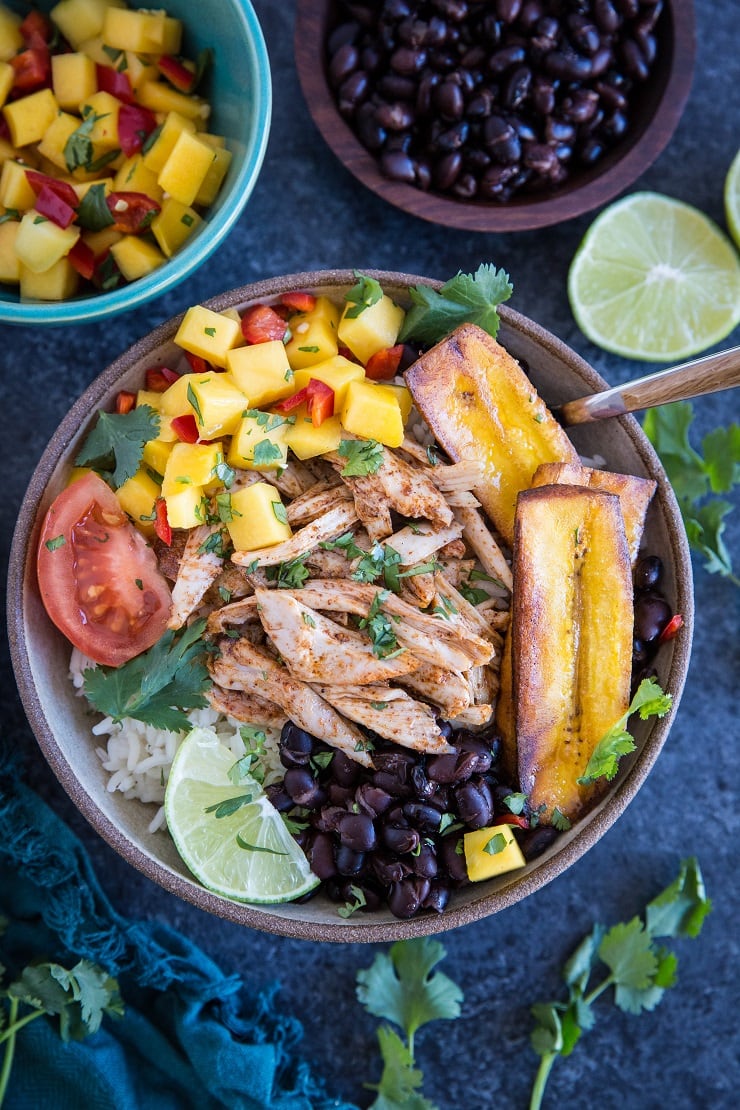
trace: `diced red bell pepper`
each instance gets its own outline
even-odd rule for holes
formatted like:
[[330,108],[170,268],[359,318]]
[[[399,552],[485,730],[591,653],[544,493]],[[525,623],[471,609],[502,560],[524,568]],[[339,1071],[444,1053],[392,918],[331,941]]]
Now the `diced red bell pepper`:
[[37,9],[32,9],[24,18],[19,26],[19,31],[27,47],[37,47],[48,46],[53,37],[54,29],[46,15]]
[[316,297],[306,292],[295,291],[293,292],[287,292],[280,295],[280,300],[283,305],[295,312],[309,312],[315,307],[316,301]]
[[242,335],[248,343],[254,344],[276,340],[285,341],[288,330],[285,322],[273,308],[265,304],[258,304],[246,310],[241,320]]
[[25,169],[25,176],[37,196],[44,187],[51,190],[70,207],[76,208],[79,203],[79,199],[73,187],[69,183],[32,169]]
[[515,826],[526,830],[530,828],[530,823],[528,818],[523,815],[507,814],[492,819],[491,826],[498,826],[507,824]]
[[674,638],[685,623],[681,614],[676,613],[672,616],[658,636],[658,643],[664,643]]
[[191,368],[192,372],[197,373],[207,373],[211,372],[215,369],[208,360],[191,352],[185,352],[185,357]]
[[58,193],[48,186],[44,184],[36,197],[35,208],[39,214],[62,228],[67,228],[76,219],[76,210],[59,197]]
[[136,404],[136,393],[129,391],[121,390],[116,397],[116,413],[121,414],[125,414],[133,410]]
[[340,345],[338,348],[338,354],[343,357],[349,361],[359,364],[361,364],[359,359],[354,355],[352,351],[348,348]]
[[121,148],[126,157],[130,157],[141,150],[147,138],[157,128],[157,121],[153,113],[144,107],[134,104],[123,103],[119,111],[118,120],[118,139]]
[[371,356],[365,367],[366,377],[376,381],[386,381],[391,380],[397,375],[404,349],[404,344],[398,344],[392,347],[382,349]]
[[0,138],[7,140],[10,140],[10,129],[5,116],[0,113]]
[[197,74],[176,57],[172,55],[162,55],[156,62],[157,67],[161,74],[181,93],[189,94],[194,90],[197,78]]
[[23,93],[27,93],[38,90],[49,84],[51,73],[51,65],[49,51],[45,45],[30,47],[10,58],[10,63],[14,70],[13,90]]
[[107,206],[114,220],[113,228],[125,234],[140,234],[149,228],[153,219],[161,209],[161,204],[142,193],[121,191],[111,193],[105,198]]
[[95,258],[94,253],[88,244],[79,238],[69,252],[67,256],[71,264],[80,276],[87,280],[91,280],[95,271]]
[[305,402],[314,427],[319,427],[325,419],[332,416],[334,412],[335,393],[325,382],[311,378],[306,386],[289,397],[277,402],[272,408],[281,413],[291,412]]
[[166,366],[162,365],[147,369],[145,376],[146,390],[159,393],[165,392],[171,384],[179,379],[180,375]]
[[119,287],[124,282],[124,278],[108,248],[95,258],[95,264],[92,279],[94,285],[105,292]]
[[160,540],[168,546],[172,544],[172,530],[168,520],[166,503],[163,497],[158,497],[155,502],[155,521],[154,525],[155,533]]
[[198,442],[199,436],[198,429],[195,418],[192,414],[186,414],[172,419],[171,424],[172,429],[181,441],[188,443],[194,443]]
[[96,64],[96,71],[98,91],[103,91],[108,93],[125,104],[135,104],[135,98],[128,73],[119,71],[112,66]]

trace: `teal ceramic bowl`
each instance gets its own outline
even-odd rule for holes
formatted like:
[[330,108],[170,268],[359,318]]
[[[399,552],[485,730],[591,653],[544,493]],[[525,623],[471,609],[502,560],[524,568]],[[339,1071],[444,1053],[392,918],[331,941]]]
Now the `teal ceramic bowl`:
[[[111,292],[91,292],[63,302],[21,302],[16,288],[0,284],[0,321],[11,324],[60,325],[89,322],[136,308],[172,289],[200,267],[222,242],[242,212],[255,185],[263,161],[270,125],[272,100],[269,61],[261,27],[249,0],[224,0],[208,6],[207,18],[199,18],[196,6],[186,0],[168,0],[164,6],[168,14],[184,21],[183,53],[193,57],[209,47],[215,56],[202,91],[213,107],[208,129],[225,137],[234,157],[216,201],[204,213],[203,224],[171,259],[149,275]],[[25,15],[28,6],[17,0],[8,5]],[[53,5],[53,0],[41,0],[38,6],[47,12]],[[130,7],[145,7],[132,2]]]

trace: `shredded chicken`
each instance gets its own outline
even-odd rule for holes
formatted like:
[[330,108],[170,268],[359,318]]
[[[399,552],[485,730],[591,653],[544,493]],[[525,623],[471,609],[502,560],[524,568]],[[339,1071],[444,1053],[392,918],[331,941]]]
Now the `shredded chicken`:
[[291,538],[273,546],[250,551],[233,552],[232,560],[239,565],[249,565],[257,562],[263,566],[274,566],[296,559],[320,543],[336,538],[358,519],[355,509],[351,502],[345,502],[328,511],[294,534]]
[[284,710],[272,702],[256,694],[234,689],[229,689],[213,684],[207,694],[212,708],[231,717],[237,721],[250,722],[258,722],[262,725],[281,729],[288,718]]
[[499,580],[510,592],[513,587],[513,581],[511,569],[501,550],[490,531],[486,526],[476,509],[458,508],[455,512],[455,517],[463,526],[463,535],[478,558],[486,573]]
[[218,576],[223,566],[223,558],[211,551],[203,549],[210,537],[215,535],[219,530],[214,526],[201,525],[189,531],[177,572],[177,576],[172,591],[172,606],[168,625],[169,629],[178,629],[184,624],[199,605],[209,587]]
[[443,737],[432,709],[416,700],[400,689],[384,685],[359,686],[343,685],[317,686],[318,693],[345,716],[371,729],[378,734],[402,746],[432,754],[443,754],[454,750]]

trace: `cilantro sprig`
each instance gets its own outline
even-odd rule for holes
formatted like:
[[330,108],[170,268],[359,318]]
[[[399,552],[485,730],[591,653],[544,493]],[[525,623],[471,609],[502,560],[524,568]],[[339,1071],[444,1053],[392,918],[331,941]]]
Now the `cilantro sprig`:
[[347,462],[341,472],[342,477],[363,476],[376,473],[381,467],[384,457],[382,445],[373,439],[366,440],[341,440],[337,452],[341,457],[346,458]]
[[[582,940],[563,968],[563,978],[568,991],[568,1001],[543,1002],[531,1007],[537,1023],[531,1035],[532,1048],[541,1058],[531,1095],[530,1110],[539,1110],[550,1071],[557,1058],[569,1056],[582,1035],[593,1027],[598,1017],[594,1003],[609,990],[613,988],[613,1001],[620,1010],[636,1015],[655,1008],[663,998],[665,991],[676,983],[677,955],[655,941],[660,938],[697,937],[711,908],[697,860],[692,857],[682,862],[678,877],[646,907],[643,920],[636,916],[628,922],[617,924],[607,931],[599,924]],[[594,987],[588,988],[591,975],[600,963],[609,973]]]
[[207,651],[203,635],[206,621],[198,620],[178,634],[169,630],[148,650],[116,668],[104,666],[86,669],[83,674],[85,696],[97,710],[116,721],[131,717],[157,727],[174,731],[188,730],[193,727],[187,716],[187,710],[208,707],[206,692],[212,683],[205,662]]
[[159,416],[149,405],[141,405],[124,414],[100,412],[96,424],[85,440],[75,460],[76,466],[90,466],[98,472],[116,489],[122,485],[137,472],[141,461],[144,445],[158,436],[160,424]]
[[451,979],[435,968],[446,955],[443,944],[428,937],[394,943],[388,953],[379,953],[370,967],[357,972],[357,996],[367,1012],[397,1026],[404,1035],[403,1039],[390,1025],[384,1024],[378,1028],[377,1033],[383,1066],[380,1082],[365,1085],[378,1093],[369,1110],[436,1110],[436,1106],[421,1094],[423,1074],[415,1062],[415,1035],[427,1023],[440,1019],[454,1019],[459,1016],[463,999],[462,991]]
[[619,758],[635,750],[635,741],[626,729],[629,717],[636,711],[643,721],[650,716],[665,717],[672,704],[672,695],[666,694],[654,679],[648,678],[642,680],[626,712],[607,732],[600,740],[593,752],[582,777],[577,780],[580,785],[589,785],[602,776],[610,781],[617,775]]
[[406,649],[399,646],[391,620],[382,610],[382,605],[389,595],[388,591],[384,590],[376,593],[369,609],[367,617],[359,621],[359,628],[366,630],[371,641],[373,654],[380,659],[392,659],[402,654]]
[[473,275],[460,272],[444,284],[438,292],[427,286],[413,286],[409,290],[412,306],[405,318],[399,337],[400,343],[412,340],[423,345],[433,345],[459,325],[466,322],[476,324],[495,338],[499,327],[498,305],[511,297],[513,289],[508,273],[484,262]]
[[345,299],[350,307],[348,307],[345,314],[347,318],[352,319],[356,318],[368,308],[380,301],[383,296],[383,289],[377,280],[355,270],[353,272],[357,282],[345,295]]
[[733,508],[731,503],[718,495],[731,492],[740,480],[740,426],[736,423],[716,428],[701,439],[701,454],[692,447],[689,437],[694,411],[692,402],[678,402],[653,408],[645,414],[643,428],[659,455],[677,497],[690,545],[698,553],[703,556],[705,569],[711,573],[718,573],[740,586],[740,579],[733,572],[731,556],[723,540],[726,518]]
[[[17,1037],[23,1028],[44,1015],[58,1017],[59,1032],[63,1041],[79,1040],[98,1031],[105,1015],[119,1017],[123,1015],[123,1004],[116,981],[102,968],[86,959],[81,959],[70,969],[54,962],[35,962],[24,968],[16,978],[0,987],[0,1046],[3,1050],[3,1060],[0,1072],[0,1106],[3,1102],[8,1087]],[[5,926],[6,922],[0,922],[0,932]]]

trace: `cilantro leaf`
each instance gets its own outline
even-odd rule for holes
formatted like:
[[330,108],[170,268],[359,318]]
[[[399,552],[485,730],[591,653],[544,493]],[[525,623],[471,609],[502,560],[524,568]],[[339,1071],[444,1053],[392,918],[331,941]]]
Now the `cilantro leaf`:
[[728,501],[718,498],[717,494],[731,492],[740,480],[740,426],[736,423],[715,429],[703,437],[700,454],[690,443],[690,427],[695,413],[691,402],[677,402],[650,410],[644,415],[643,428],[660,457],[677,498],[691,548],[703,556],[705,570],[730,578],[737,585],[740,581],[734,574],[730,555],[722,539],[726,517],[733,507]]
[[275,582],[278,589],[297,589],[302,587],[311,574],[305,564],[311,552],[307,552],[291,560],[281,563],[276,566],[266,568],[267,579]]
[[149,405],[142,405],[124,414],[112,414],[101,411],[94,427],[87,437],[76,457],[75,464],[79,466],[89,466],[110,476],[111,483],[116,490],[137,472],[141,461],[144,445],[159,435],[160,417]]
[[415,1067],[412,1053],[397,1034],[388,1026],[380,1026],[377,1033],[383,1066],[381,1078],[378,1084],[364,1084],[369,1089],[379,1092],[369,1110],[436,1110],[435,1106],[420,1093],[423,1077],[421,1070]]
[[357,995],[360,1001],[371,1014],[388,1020],[399,1026],[410,1040],[423,1025],[435,1019],[453,1019],[459,1017],[462,994],[459,987],[442,972],[433,972],[436,965],[444,958],[445,950],[440,942],[427,937],[393,944],[388,954],[379,953],[370,967],[357,973]]
[[652,715],[662,718],[670,709],[672,702],[672,696],[665,693],[654,679],[643,679],[638,688],[626,712],[607,732],[597,744],[590,758],[583,775],[577,780],[580,785],[589,785],[601,776],[611,781],[617,774],[619,758],[635,750],[635,741],[626,729],[629,717],[636,711],[643,721]]
[[117,668],[103,666],[88,669],[83,673],[85,695],[96,709],[117,721],[129,716],[159,728],[175,731],[189,730],[192,726],[185,711],[195,708],[204,708],[209,704],[205,694],[211,682],[205,663],[206,648],[202,636],[205,629],[205,620],[198,620],[178,634],[169,630],[150,649]]
[[382,445],[374,440],[341,440],[337,452],[340,456],[348,460],[341,472],[341,477],[364,476],[375,473],[379,470],[384,460],[384,450]]
[[711,901],[707,898],[702,874],[697,861],[693,856],[682,862],[678,877],[646,907],[646,928],[652,937],[698,936],[705,917],[711,910]]
[[345,295],[345,299],[351,307],[346,308],[345,316],[349,319],[355,319],[368,308],[380,301],[384,295],[378,280],[353,270],[357,282]]
[[651,937],[645,930],[639,917],[634,917],[630,922],[617,924],[607,932],[600,943],[598,953],[600,958],[611,970],[611,978],[617,987],[622,985],[640,990],[649,986],[657,969],[657,960],[653,950]]
[[98,115],[88,105],[88,110],[84,114],[83,122],[70,134],[65,144],[63,153],[67,169],[70,173],[78,168],[91,169],[94,148],[90,137],[96,122],[104,118],[106,114]]
[[64,1041],[78,1040],[99,1030],[104,1014],[119,1016],[123,1013],[123,1005],[118,990],[117,982],[102,969],[83,958],[70,971],[55,963],[41,963],[28,966],[8,988],[7,995],[40,1012],[60,1016],[60,1033]]
[[403,342],[413,338],[416,342],[427,345],[436,343],[463,322],[475,323],[496,338],[499,325],[497,306],[511,296],[513,289],[508,275],[502,270],[496,270],[492,264],[481,264],[473,275],[460,272],[444,284],[438,292],[426,286],[411,287],[409,291],[412,307],[407,314],[398,341]]
[[367,631],[371,641],[373,653],[378,659],[392,659],[403,653],[407,649],[398,646],[398,642],[391,621],[381,608],[388,595],[386,591],[379,591],[374,597],[368,612],[368,616],[359,621],[359,627]]

